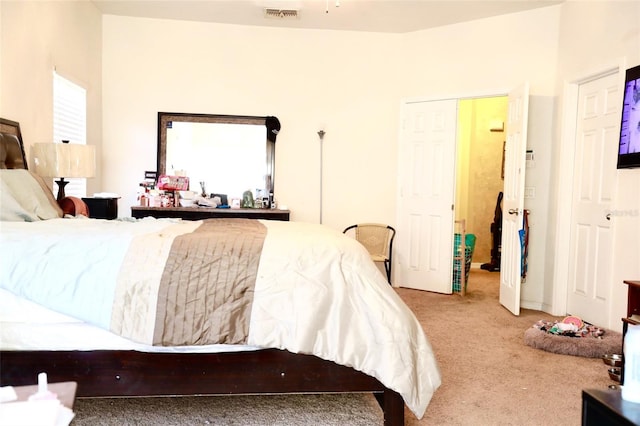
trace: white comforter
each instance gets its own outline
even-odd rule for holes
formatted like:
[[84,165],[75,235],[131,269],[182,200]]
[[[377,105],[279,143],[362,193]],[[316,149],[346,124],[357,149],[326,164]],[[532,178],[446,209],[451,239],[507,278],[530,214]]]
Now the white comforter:
[[[262,221],[268,229],[259,266],[251,314],[248,346],[285,349],[297,353],[307,353],[351,367],[375,377],[388,387],[400,393],[414,414],[421,419],[434,391],[440,386],[440,374],[430,345],[414,315],[388,284],[363,247],[354,240],[324,226],[293,222]],[[118,273],[129,246],[136,236],[161,233],[176,221],[148,219],[133,222],[123,221],[54,219],[36,222],[0,222],[0,287],[46,307],[108,330]],[[199,222],[184,223],[186,232]]]

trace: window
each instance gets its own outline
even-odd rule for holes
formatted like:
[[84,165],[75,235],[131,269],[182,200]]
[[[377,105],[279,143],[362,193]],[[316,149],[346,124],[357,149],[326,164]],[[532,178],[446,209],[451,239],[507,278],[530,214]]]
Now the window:
[[[61,76],[54,71],[53,74],[53,139],[55,143],[60,143],[64,140],[68,140],[73,143],[86,145],[86,89]],[[69,183],[65,186],[65,195],[69,196],[82,197],[86,197],[86,178],[68,178]],[[57,186],[54,181],[53,193],[57,193]]]

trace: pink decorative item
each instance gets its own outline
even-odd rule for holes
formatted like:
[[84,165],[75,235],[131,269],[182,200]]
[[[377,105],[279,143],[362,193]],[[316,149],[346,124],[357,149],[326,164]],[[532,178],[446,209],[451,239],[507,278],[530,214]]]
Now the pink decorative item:
[[189,189],[189,178],[185,176],[177,176],[161,175],[158,179],[157,189],[161,190],[172,191],[185,191]]

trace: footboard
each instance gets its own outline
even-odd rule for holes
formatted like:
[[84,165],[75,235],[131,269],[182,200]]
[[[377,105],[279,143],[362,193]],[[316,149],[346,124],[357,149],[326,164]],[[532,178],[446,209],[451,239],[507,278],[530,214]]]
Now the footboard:
[[0,351],[0,382],[4,385],[33,385],[39,372],[46,371],[50,382],[74,381],[78,383],[77,397],[113,397],[256,394],[373,392],[384,413],[385,426],[399,426],[404,424],[404,404],[400,395],[384,386],[376,379],[356,370],[310,355],[296,354],[274,349],[256,351],[206,354],[198,353],[150,353],[130,351]]

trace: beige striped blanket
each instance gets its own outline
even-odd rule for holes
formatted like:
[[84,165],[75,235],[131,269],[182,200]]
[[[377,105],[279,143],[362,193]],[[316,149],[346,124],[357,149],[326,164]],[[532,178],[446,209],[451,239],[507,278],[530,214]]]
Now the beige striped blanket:
[[[111,326],[112,331],[135,340],[148,341],[151,336],[153,345],[172,346],[218,344],[244,344],[247,340],[257,270],[266,233],[266,227],[258,221],[246,219],[215,219],[199,222],[179,223],[163,234],[165,241],[161,241],[159,253],[156,244],[161,237],[154,235],[139,236],[133,243],[127,254],[116,289],[120,303],[114,304]],[[191,232],[184,233],[184,226],[192,226],[198,224]],[[147,279],[139,277],[145,273],[149,274]]]

